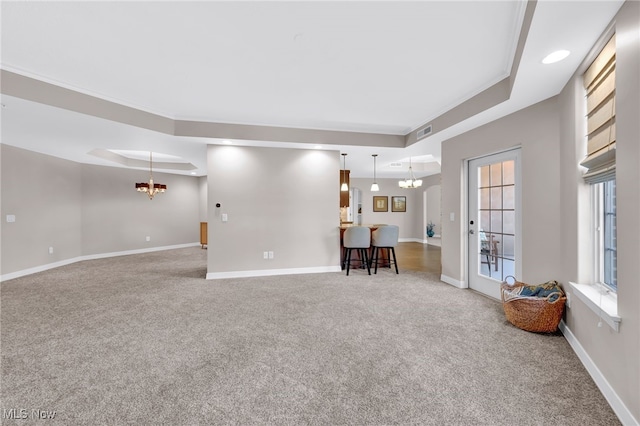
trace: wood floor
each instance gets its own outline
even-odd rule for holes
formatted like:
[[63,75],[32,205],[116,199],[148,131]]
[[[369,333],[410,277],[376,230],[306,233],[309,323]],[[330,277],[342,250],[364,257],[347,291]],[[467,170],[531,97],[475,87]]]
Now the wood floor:
[[397,245],[396,250],[396,256],[398,263],[400,269],[405,269],[417,271],[431,272],[440,275],[441,273],[441,250],[438,246],[413,242],[404,242]]

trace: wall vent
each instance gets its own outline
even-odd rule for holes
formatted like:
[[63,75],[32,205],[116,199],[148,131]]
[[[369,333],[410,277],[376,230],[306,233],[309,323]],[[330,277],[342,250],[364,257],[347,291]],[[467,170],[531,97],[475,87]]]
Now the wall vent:
[[389,167],[394,168],[401,168],[402,166],[402,162],[393,162],[389,164]]
[[430,124],[424,128],[417,131],[417,134],[416,139],[419,140],[427,136],[432,133],[432,125]]

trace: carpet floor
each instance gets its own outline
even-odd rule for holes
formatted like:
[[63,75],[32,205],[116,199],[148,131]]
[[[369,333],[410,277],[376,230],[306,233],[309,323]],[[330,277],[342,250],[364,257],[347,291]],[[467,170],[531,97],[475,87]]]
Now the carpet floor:
[[206,250],[190,248],[82,262],[1,283],[1,367],[0,412],[3,424],[43,424],[37,413],[56,412],[45,424],[147,424],[188,425],[196,424],[359,425],[617,425],[619,421],[562,335],[541,335],[518,330],[506,321],[500,303],[470,291],[463,291],[441,283],[436,275],[401,270],[398,276],[386,269],[371,277],[359,269],[350,274],[332,273],[218,280],[206,280]]

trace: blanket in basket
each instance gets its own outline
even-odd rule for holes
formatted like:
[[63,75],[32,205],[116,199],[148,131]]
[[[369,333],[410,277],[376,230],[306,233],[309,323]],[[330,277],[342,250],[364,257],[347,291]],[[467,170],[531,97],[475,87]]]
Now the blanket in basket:
[[557,281],[550,281],[544,284],[515,286],[504,290],[503,298],[505,302],[512,300],[526,298],[548,298],[549,303],[553,303],[565,294]]

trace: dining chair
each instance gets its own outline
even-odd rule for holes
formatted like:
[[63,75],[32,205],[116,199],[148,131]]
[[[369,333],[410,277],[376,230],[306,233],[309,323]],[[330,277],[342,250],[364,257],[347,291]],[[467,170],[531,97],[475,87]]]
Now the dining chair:
[[[371,239],[371,230],[367,227],[357,226],[353,226],[346,229],[343,236],[344,254],[346,269],[346,275],[349,276],[350,265],[352,261],[359,261],[362,267],[366,266],[369,275],[371,275],[369,259],[367,253],[370,247]],[[351,259],[353,249],[360,255],[360,259]]]
[[[371,244],[373,248],[372,259],[372,263],[375,263],[374,273],[377,274],[378,264],[388,264],[390,269],[392,262],[395,266],[396,274],[399,274],[396,258],[395,249],[398,243],[399,235],[399,227],[395,225],[386,225],[378,228],[372,232],[372,240]],[[380,259],[380,251],[386,249],[387,253],[387,260]],[[391,255],[393,256],[393,260],[391,259]]]

